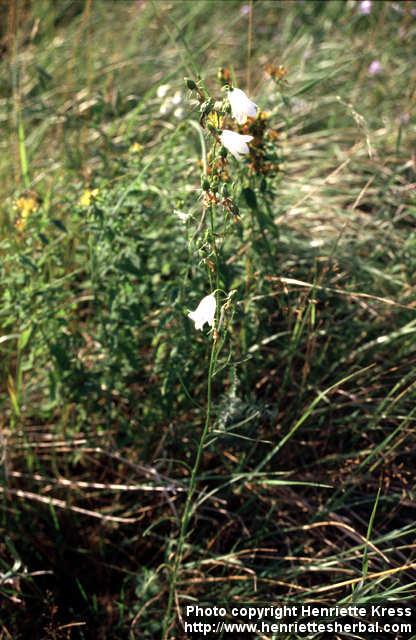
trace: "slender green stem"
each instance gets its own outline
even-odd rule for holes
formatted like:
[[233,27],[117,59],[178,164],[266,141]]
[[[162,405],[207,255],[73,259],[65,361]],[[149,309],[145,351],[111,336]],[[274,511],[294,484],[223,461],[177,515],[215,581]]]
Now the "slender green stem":
[[28,162],[26,148],[25,131],[22,116],[19,110],[18,119],[18,133],[19,153],[21,169],[24,187],[27,189],[30,185],[30,180]]
[[210,214],[211,236],[211,241],[214,252],[215,258],[215,283],[216,297],[220,288],[219,273],[219,252],[215,236],[215,232],[214,215],[213,208],[211,205],[210,210]]
[[[187,537],[189,524],[193,513],[193,500],[197,483],[197,479],[203,452],[210,426],[211,418],[212,392],[212,380],[217,358],[221,345],[217,340],[216,328],[214,325],[214,333],[210,357],[207,385],[207,405],[205,422],[198,446],[194,463],[191,474],[187,496],[181,520],[177,546],[171,570],[168,601],[163,624],[162,639],[166,640],[172,620],[172,613],[178,576],[184,553],[184,549]],[[215,256],[215,295],[218,296],[219,284],[219,254],[215,234],[215,224],[213,206],[208,206],[210,226],[209,230],[212,249]],[[200,137],[203,161],[203,176],[208,173],[206,146],[202,130],[198,123],[190,122],[193,127],[197,130]],[[210,266],[208,273],[212,291],[213,285],[213,280]]]
[[208,374],[207,389],[207,406],[205,422],[199,443],[193,468],[191,474],[187,496],[181,522],[177,548],[173,563],[171,576],[168,602],[163,624],[162,638],[166,640],[171,621],[171,617],[179,569],[181,564],[190,520],[192,516],[192,500],[195,492],[197,481],[197,477],[200,466],[203,451],[209,430],[211,418],[212,392],[212,380],[218,351],[215,339],[212,344]]

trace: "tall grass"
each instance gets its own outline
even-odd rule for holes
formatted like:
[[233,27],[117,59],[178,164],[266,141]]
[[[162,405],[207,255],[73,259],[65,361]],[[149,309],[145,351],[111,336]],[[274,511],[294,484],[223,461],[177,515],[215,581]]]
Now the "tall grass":
[[[355,2],[187,2],[45,2],[12,2],[3,10],[0,113],[1,235],[0,335],[2,482],[0,565],[0,636],[6,638],[182,638],[179,606],[192,601],[362,602],[414,599],[415,333],[414,130],[414,3],[378,2],[366,17]],[[275,168],[262,178],[228,158],[233,215],[208,220],[203,205],[204,179],[212,179],[211,137],[201,126],[199,104],[183,77],[199,78],[206,94],[221,97],[220,67],[266,111]],[[233,290],[218,337],[195,331],[187,314],[205,294],[216,290],[219,304]],[[369,65],[379,59],[382,71],[372,76]]]

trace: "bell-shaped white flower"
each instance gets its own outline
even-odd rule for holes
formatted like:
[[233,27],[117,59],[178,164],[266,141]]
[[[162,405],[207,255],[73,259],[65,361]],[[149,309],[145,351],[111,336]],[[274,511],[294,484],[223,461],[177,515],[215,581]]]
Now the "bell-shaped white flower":
[[247,121],[247,117],[256,117],[257,105],[252,101],[248,97],[243,91],[237,88],[235,88],[227,92],[227,96],[231,106],[232,116],[241,125]]
[[216,300],[214,294],[210,294],[202,299],[199,304],[195,311],[189,311],[188,316],[195,324],[195,329],[199,330],[203,329],[205,323],[212,327],[214,322],[216,307]]
[[230,151],[230,152],[237,160],[241,160],[241,155],[248,154],[249,152],[249,148],[247,144],[249,142],[253,139],[253,136],[247,135],[243,135],[233,131],[225,129],[221,134],[220,139],[223,146]]

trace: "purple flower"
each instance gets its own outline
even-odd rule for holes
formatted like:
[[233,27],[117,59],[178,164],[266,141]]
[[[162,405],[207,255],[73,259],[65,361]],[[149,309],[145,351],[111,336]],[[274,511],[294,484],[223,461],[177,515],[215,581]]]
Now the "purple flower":
[[368,15],[371,13],[372,7],[372,0],[362,0],[359,4],[359,13],[362,15]]
[[251,9],[249,4],[245,4],[241,6],[240,11],[240,15],[245,16],[249,14]]
[[382,66],[379,60],[377,60],[377,59],[372,61],[368,68],[368,73],[370,76],[374,76],[382,72]]

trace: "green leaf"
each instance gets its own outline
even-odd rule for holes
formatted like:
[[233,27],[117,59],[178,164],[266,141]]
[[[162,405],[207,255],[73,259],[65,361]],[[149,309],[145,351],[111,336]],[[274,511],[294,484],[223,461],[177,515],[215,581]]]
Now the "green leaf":
[[255,211],[259,210],[258,209],[257,197],[253,189],[247,187],[242,190],[242,194],[249,208]]
[[24,349],[28,343],[31,336],[33,327],[31,326],[30,326],[21,333],[18,340],[18,347],[19,351],[25,350]]

